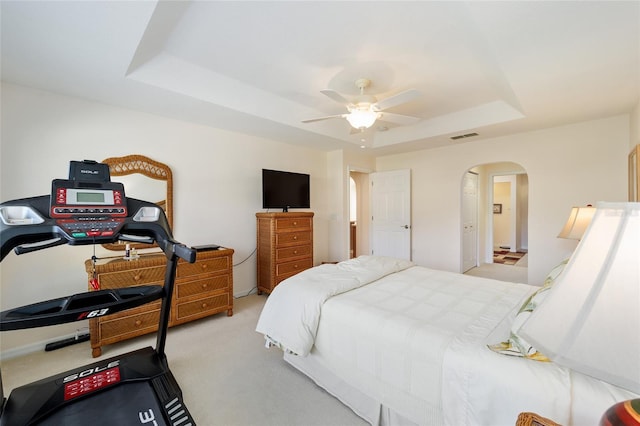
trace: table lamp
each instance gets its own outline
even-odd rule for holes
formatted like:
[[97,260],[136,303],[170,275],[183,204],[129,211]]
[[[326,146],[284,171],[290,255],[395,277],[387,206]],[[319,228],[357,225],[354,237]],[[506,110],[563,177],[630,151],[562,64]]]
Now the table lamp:
[[598,203],[592,221],[563,272],[558,278],[543,303],[537,307],[520,329],[520,334],[541,352],[555,362],[577,371],[640,394],[640,203]]

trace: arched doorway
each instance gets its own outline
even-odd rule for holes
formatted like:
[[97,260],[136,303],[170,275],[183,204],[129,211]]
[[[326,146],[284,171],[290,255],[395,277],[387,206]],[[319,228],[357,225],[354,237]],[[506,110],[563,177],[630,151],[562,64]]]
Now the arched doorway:
[[[461,257],[462,272],[466,272],[472,268],[492,264],[494,257],[494,248],[507,247],[503,250],[528,252],[528,176],[525,169],[521,165],[511,162],[497,162],[478,165],[471,168],[466,172],[461,186],[462,201],[461,224],[463,237],[461,241],[462,245]],[[468,177],[470,173],[477,176],[477,195],[475,199],[469,196]],[[469,234],[469,215],[478,222],[473,234]],[[517,267],[524,268],[523,275],[527,275],[525,258]],[[475,259],[475,265],[470,264],[470,256],[473,256],[474,250],[477,255]],[[497,235],[498,225],[502,233]],[[472,206],[468,203],[478,203]],[[503,186],[504,181],[509,184]]]

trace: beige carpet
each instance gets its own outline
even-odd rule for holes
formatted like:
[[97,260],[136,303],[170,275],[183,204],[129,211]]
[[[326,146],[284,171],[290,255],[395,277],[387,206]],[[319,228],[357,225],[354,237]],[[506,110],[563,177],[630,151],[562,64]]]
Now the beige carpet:
[[[282,360],[282,352],[274,348],[265,350],[263,337],[254,331],[266,296],[253,295],[235,300],[234,316],[230,317],[222,314],[170,329],[167,341],[167,354],[170,366],[183,391],[186,404],[198,425],[284,425],[363,425],[368,424],[329,394]],[[87,342],[50,352],[41,352],[1,362],[2,378],[6,396],[14,387],[93,362],[89,343]],[[155,337],[144,337],[103,347],[102,359],[147,346],[155,346]]]
[[523,265],[515,264],[517,265],[507,265],[495,263],[488,264],[482,264],[469,270],[464,274],[481,277],[497,279],[503,281],[522,283],[528,284],[528,270],[526,263]]
[[516,262],[515,266],[522,267],[528,267],[528,253],[527,253]]

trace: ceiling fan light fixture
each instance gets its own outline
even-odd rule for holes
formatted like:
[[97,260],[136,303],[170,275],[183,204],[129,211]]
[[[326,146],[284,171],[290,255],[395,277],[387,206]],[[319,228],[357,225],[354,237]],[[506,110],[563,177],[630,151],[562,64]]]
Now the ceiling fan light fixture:
[[[364,93],[364,90],[371,85],[371,81],[365,78],[361,78],[355,81],[355,85],[359,90],[360,94],[350,100],[346,98],[339,93],[331,89],[320,90],[322,94],[339,103],[343,104],[347,109],[348,113],[344,114],[321,117],[301,121],[304,123],[310,123],[323,120],[338,118],[342,118],[346,119],[352,128],[363,132],[373,126],[377,119],[400,125],[408,125],[415,124],[421,118],[386,112],[386,109],[392,108],[398,105],[409,102],[420,96],[420,92],[414,89],[409,89],[379,101],[375,96]],[[378,130],[383,131],[388,130],[388,127],[383,127]]]
[[346,117],[347,120],[353,128],[358,129],[365,129],[371,127],[375,122],[378,117],[378,113],[369,108],[365,109],[355,109],[350,112]]

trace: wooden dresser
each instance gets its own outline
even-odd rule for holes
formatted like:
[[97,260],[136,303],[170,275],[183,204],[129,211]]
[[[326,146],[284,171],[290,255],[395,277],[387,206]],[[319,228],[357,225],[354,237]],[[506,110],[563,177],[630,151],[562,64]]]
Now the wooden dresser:
[[257,266],[258,294],[265,292],[269,293],[283,280],[313,266],[313,212],[288,213],[256,213],[257,225]]
[[[195,263],[191,264],[182,260],[178,262],[169,326],[181,324],[224,311],[230,316],[233,314],[233,249],[225,249],[198,251]],[[92,356],[97,358],[102,352],[101,346],[157,331],[161,302],[157,301],[145,305],[89,321]],[[142,255],[139,259],[126,261],[122,257],[101,259],[96,262],[95,270],[101,289],[118,288],[138,285],[163,284],[167,258],[162,254]],[[94,273],[91,259],[84,262],[89,281]],[[93,290],[89,284],[89,291]]]

